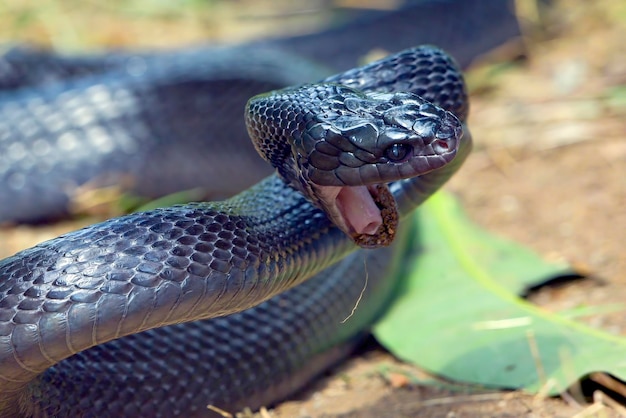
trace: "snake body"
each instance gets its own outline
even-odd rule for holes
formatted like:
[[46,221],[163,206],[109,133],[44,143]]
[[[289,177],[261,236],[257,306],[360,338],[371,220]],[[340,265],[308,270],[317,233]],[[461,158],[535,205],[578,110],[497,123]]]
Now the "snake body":
[[[271,169],[254,151],[242,153],[251,148],[241,115],[247,99],[258,93],[322,78],[325,73],[317,67],[301,62],[282,52],[241,48],[189,51],[159,57],[122,56],[92,65],[94,73],[58,82],[33,84],[27,79],[20,85],[0,93],[0,143],[6,151],[0,154],[0,201],[12,201],[12,205],[0,205],[0,222],[29,222],[58,218],[67,212],[68,203],[82,185],[89,183],[96,187],[130,183],[128,188],[143,196],[156,196],[196,187],[211,187],[210,199],[232,196],[232,190],[243,190],[270,173]],[[74,65],[86,70],[84,62],[69,61],[65,67],[62,61],[57,64],[65,70]],[[210,180],[227,174],[230,182],[217,182]],[[292,63],[288,68],[282,65],[286,60]],[[6,76],[6,84],[15,78]],[[233,167],[248,167],[244,171]]]
[[[372,193],[393,196],[378,204],[403,218],[456,170],[469,150],[469,137],[461,141],[461,125],[455,117],[414,94],[390,92],[411,90],[447,107],[464,119],[467,109],[464,83],[452,61],[438,49],[423,47],[406,51],[379,62],[332,77],[319,84],[278,91],[252,99],[247,110],[248,128],[262,154],[277,167],[278,173],[235,197],[221,203],[200,203],[155,210],[115,219],[51,240],[0,262],[0,406],[4,414],[44,415],[187,416],[206,413],[206,404],[232,408],[263,405],[293,391],[323,365],[335,360],[342,350],[331,347],[358,337],[365,325],[378,315],[394,285],[382,279],[394,264],[388,249],[351,256],[369,259],[367,270],[372,277],[364,307],[345,327],[338,322],[347,315],[364,273],[353,259],[300,286],[293,287],[352,253],[357,246],[372,247],[389,244],[399,226],[385,217],[375,231],[364,229],[331,204],[318,189],[349,190],[380,184]],[[238,316],[181,325],[177,324],[243,312]],[[253,307],[290,288],[283,296]],[[311,357],[315,368],[300,367]],[[346,221],[335,226],[331,221],[336,216]]]

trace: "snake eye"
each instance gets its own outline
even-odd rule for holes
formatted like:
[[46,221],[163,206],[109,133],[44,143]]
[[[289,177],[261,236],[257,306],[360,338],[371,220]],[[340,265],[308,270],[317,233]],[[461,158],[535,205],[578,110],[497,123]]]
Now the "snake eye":
[[410,145],[401,143],[394,143],[385,150],[385,155],[390,161],[395,162],[400,162],[405,159],[411,150]]

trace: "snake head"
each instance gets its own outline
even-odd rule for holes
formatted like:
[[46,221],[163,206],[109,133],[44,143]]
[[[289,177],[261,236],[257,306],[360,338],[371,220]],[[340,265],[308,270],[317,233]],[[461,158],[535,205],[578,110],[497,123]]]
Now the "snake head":
[[325,212],[331,221],[362,247],[373,248],[390,244],[394,238],[399,218],[394,199],[387,185],[391,182],[423,175],[446,165],[454,159],[463,133],[461,122],[452,114],[411,93],[363,93],[345,86],[333,84],[323,84],[302,87],[277,93],[273,107],[265,109],[263,123],[274,120],[277,124],[265,129],[263,139],[272,136],[283,139],[279,141],[260,140],[257,147],[278,170],[279,174]]
[[310,185],[316,203],[324,210],[332,221],[362,247],[376,247],[389,244],[394,237],[399,217],[393,197],[389,191],[387,183],[425,174],[442,167],[454,159],[463,133],[461,122],[452,114],[410,93],[375,94],[349,96],[329,105],[329,111],[318,116],[316,123],[312,123],[295,144],[301,149],[297,161],[301,180]]

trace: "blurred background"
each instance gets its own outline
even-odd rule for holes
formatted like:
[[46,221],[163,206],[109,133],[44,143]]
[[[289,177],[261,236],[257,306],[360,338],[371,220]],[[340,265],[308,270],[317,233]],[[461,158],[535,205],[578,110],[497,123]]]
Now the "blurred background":
[[[548,260],[566,260],[589,278],[585,280],[544,288],[529,297],[550,311],[583,305],[602,306],[626,301],[626,75],[626,2],[619,0],[579,0],[542,2],[535,0],[518,0],[515,4],[523,35],[472,65],[467,74],[472,98],[470,124],[476,142],[474,155],[447,187],[459,197],[473,220],[490,230],[529,246]],[[236,44],[280,35],[310,33],[399,6],[403,2],[378,0],[311,1],[261,0],[221,0],[43,1],[5,0],[0,3],[0,42],[7,49],[16,44],[37,45],[65,53],[94,52],[125,48],[172,48],[197,44]],[[583,407],[552,399],[536,402],[520,394],[503,394],[490,399],[459,399],[426,408],[414,402],[404,383],[380,377],[380,364],[397,364],[381,350],[369,350],[298,401],[289,402],[272,412],[273,416],[416,416],[444,416],[451,409],[466,416],[524,416],[572,416]],[[0,256],[5,256],[66,231],[101,219],[104,215],[98,212],[55,225],[0,227]],[[584,318],[587,323],[619,335],[626,335],[626,316],[623,309]]]

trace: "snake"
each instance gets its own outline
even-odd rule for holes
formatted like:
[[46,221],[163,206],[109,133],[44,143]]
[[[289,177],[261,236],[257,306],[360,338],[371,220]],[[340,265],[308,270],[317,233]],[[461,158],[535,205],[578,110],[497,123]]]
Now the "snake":
[[[274,175],[229,200],[169,207],[109,220],[46,242],[0,262],[0,382],[2,411],[34,416],[87,415],[170,416],[199,414],[209,404],[227,408],[256,407],[274,399],[265,392],[281,391],[281,373],[290,380],[305,357],[329,356],[327,343],[355,337],[338,322],[347,305],[326,296],[312,312],[301,312],[293,305],[315,297],[315,288],[303,293],[298,284],[334,264],[359,247],[373,251],[367,274],[383,277],[391,257],[374,249],[391,244],[400,227],[398,222],[456,171],[470,149],[469,134],[463,135],[463,124],[468,109],[464,81],[451,58],[434,47],[418,47],[327,79],[321,83],[280,90],[253,97],[245,109],[246,124],[257,151],[277,169]],[[118,389],[114,379],[125,375],[125,367],[148,360],[139,370],[126,370],[133,375],[147,373],[138,385],[126,383],[129,393]],[[190,329],[184,323],[225,316],[227,332],[210,331],[196,321]],[[163,336],[149,336],[149,330],[180,323],[166,347],[157,343]],[[331,278],[344,285],[356,271],[348,269],[340,277],[322,274],[322,290]],[[276,316],[293,309],[292,323],[278,330]],[[256,305],[286,291],[276,306]],[[278,343],[263,334],[276,332],[286,340]],[[255,320],[239,320],[231,315],[241,311]],[[211,346],[227,346],[228,355],[217,354]],[[114,392],[115,400],[90,395]],[[290,288],[298,289],[299,299],[291,295]],[[247,370],[231,376],[238,366]],[[189,341],[204,347],[186,347]],[[123,336],[138,336],[130,342]]]
[[119,217],[58,237],[0,261],[0,416],[213,416],[207,405],[235,411],[245,407],[257,408],[285,398],[349,353],[367,333],[367,327],[382,313],[397,289],[397,281],[389,279],[400,266],[406,247],[409,214],[455,173],[471,149],[471,137],[464,125],[468,110],[464,81],[454,61],[439,49],[427,46],[412,48],[366,66],[349,70],[311,85],[307,84],[256,96],[247,103],[244,122],[258,152],[275,167],[277,172],[229,200],[181,205]]

